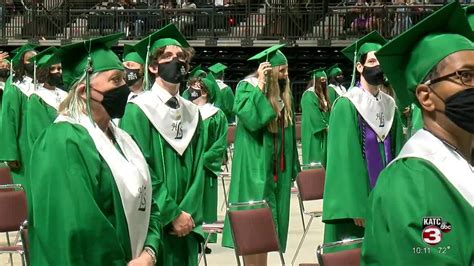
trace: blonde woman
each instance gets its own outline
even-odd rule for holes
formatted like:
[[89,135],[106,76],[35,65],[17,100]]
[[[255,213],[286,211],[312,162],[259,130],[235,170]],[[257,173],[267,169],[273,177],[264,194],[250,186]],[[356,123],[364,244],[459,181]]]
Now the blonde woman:
[[111,123],[111,118],[119,118],[123,115],[129,91],[125,84],[123,67],[118,57],[111,51],[110,46],[118,41],[122,34],[115,34],[62,47],[61,52],[64,81],[70,92],[59,108],[59,117],[39,137],[32,148],[31,163],[31,194],[32,200],[29,204],[29,214],[30,260],[32,265],[154,265],[160,238],[160,232],[158,208],[152,199],[152,183],[149,168],[139,148],[129,135]]
[[[289,218],[290,190],[292,181],[296,176],[299,170],[298,158],[296,144],[294,115],[288,73],[288,65],[287,60],[283,53],[277,49],[283,46],[278,44],[256,55],[248,60],[259,60],[260,64],[257,71],[240,82],[237,87],[234,105],[234,112],[238,118],[235,142],[235,150],[232,169],[232,180],[230,186],[229,202],[233,203],[254,200],[266,200],[271,207],[282,250],[286,249]],[[243,257],[246,265],[265,265],[267,256],[263,254]],[[233,247],[233,241],[227,220],[224,231],[223,246]]]

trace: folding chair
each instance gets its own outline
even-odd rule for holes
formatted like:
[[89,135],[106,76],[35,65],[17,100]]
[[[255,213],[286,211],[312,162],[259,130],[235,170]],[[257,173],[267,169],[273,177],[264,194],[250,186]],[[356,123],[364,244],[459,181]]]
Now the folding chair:
[[227,190],[225,185],[225,181],[230,179],[231,174],[230,173],[230,169],[229,165],[231,164],[233,157],[233,155],[235,135],[236,124],[235,123],[231,123],[228,128],[227,137],[227,148],[226,157],[224,161],[226,162],[224,166],[226,170],[226,171],[221,173],[220,177],[222,184],[224,195],[224,201],[221,207],[221,211],[223,208],[225,204],[226,208],[228,205],[228,195]]
[[359,247],[352,249],[341,251],[329,253],[323,253],[324,248],[329,248],[357,244],[362,244],[364,238],[353,239],[345,240],[323,244],[317,247],[317,256],[318,262],[320,266],[337,266],[341,265],[350,266],[359,266],[360,264],[361,248]]
[[296,182],[298,187],[298,197],[302,214],[310,216],[310,220],[304,229],[304,232],[292,260],[292,264],[294,264],[301,247],[308,232],[312,222],[315,217],[322,217],[322,211],[306,211],[304,206],[304,202],[308,201],[319,200],[323,199],[324,188],[325,180],[325,168],[316,168],[314,169],[304,170],[298,174],[296,178]]
[[[26,196],[22,186],[18,184],[10,184],[8,185],[0,185],[0,232],[5,232],[19,231],[21,226],[27,218],[27,209]],[[24,247],[22,245],[18,245],[19,236],[17,235],[13,246],[0,246],[0,254],[20,254],[22,261],[22,265],[25,265]],[[13,260],[11,259],[11,265],[13,265]]]
[[[229,207],[227,209],[227,217],[228,217],[234,243],[234,249],[237,262],[239,266],[241,265],[240,256],[245,256],[278,251],[282,265],[285,265],[284,257],[281,251],[279,241],[273,220],[272,212],[269,206],[265,200],[261,201],[253,201],[242,203],[229,203]],[[245,210],[235,210],[240,208]],[[259,206],[261,208],[255,208]]]
[[[308,164],[300,164],[301,170],[313,169],[314,168],[319,168],[323,167],[321,163],[319,162],[312,162]],[[298,203],[299,203],[300,211],[300,215],[302,222],[303,230],[305,230],[305,225],[304,216],[303,205],[302,201],[299,200]],[[298,197],[299,197],[299,192],[297,187],[293,187],[292,190],[292,192],[296,192]]]
[[208,235],[204,243],[202,243],[201,250],[202,251],[199,257],[198,265],[200,263],[202,258],[204,258],[204,264],[207,266],[206,249],[212,233],[222,233],[223,231],[224,225],[224,221],[216,221],[215,223],[207,224],[204,223],[202,226],[203,232],[208,234]]
[[3,185],[12,184],[13,182],[10,169],[7,167],[0,167],[0,185]]
[[26,219],[20,227],[20,235],[22,243],[24,254],[25,259],[26,261],[26,265],[29,265],[29,245],[28,226],[28,222]]

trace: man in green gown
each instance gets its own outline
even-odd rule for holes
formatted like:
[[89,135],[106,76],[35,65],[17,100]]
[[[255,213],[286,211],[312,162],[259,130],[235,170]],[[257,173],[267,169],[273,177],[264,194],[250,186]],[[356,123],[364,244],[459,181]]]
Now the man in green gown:
[[328,98],[327,83],[327,75],[323,69],[318,69],[311,72],[312,86],[310,83],[308,89],[303,93],[301,101],[302,117],[302,136],[301,140],[302,144],[302,154],[303,164],[307,165],[313,163],[320,163],[326,167],[327,137],[330,109],[330,103]]
[[415,102],[422,111],[424,129],[419,130],[404,146],[399,155],[381,174],[378,183],[370,196],[364,243],[362,249],[362,265],[474,265],[474,179],[473,168],[471,164],[471,144],[474,132],[474,36],[458,2],[453,2],[433,14],[393,40],[376,53],[383,69],[399,97],[407,102]]
[[204,189],[204,161],[205,141],[203,136],[204,130],[198,107],[179,96],[179,86],[182,82],[188,70],[192,54],[187,41],[173,24],[169,24],[136,44],[137,51],[144,58],[149,58],[148,71],[154,76],[152,89],[144,92],[128,103],[124,116],[119,125],[135,139],[157,179],[154,181],[163,184],[154,190],[154,198],[159,206],[163,228],[162,243],[162,249],[159,255],[162,265],[197,265],[198,244],[204,240],[202,231],[203,211],[202,205]]
[[364,222],[369,194],[375,185],[380,172],[398,153],[403,143],[403,134],[399,116],[393,98],[379,90],[379,86],[383,83],[384,77],[374,53],[386,42],[375,30],[342,51],[346,56],[353,59],[357,71],[361,74],[360,81],[356,86],[352,88],[335,102],[331,114],[329,125],[327,162],[323,209],[323,220],[325,224],[324,239],[325,243],[351,238],[364,237]]
[[224,64],[216,63],[208,68],[209,72],[216,78],[220,91],[220,95],[215,104],[215,106],[221,109],[225,114],[229,123],[235,122],[235,115],[233,114],[234,94],[230,86],[224,83],[224,71],[228,68]]
[[130,89],[129,99],[134,98],[143,92],[144,88],[143,87],[144,76],[145,70],[144,66],[146,61],[139,55],[135,49],[135,46],[126,44],[124,47],[123,60],[123,64],[125,71],[125,81],[127,85]]
[[109,121],[113,118],[119,118],[123,115],[129,91],[123,79],[123,65],[110,48],[123,35],[119,33],[61,47],[61,55],[64,72],[64,82],[71,91],[60,110],[60,114],[53,124],[44,131],[35,143],[32,150],[30,169],[31,191],[32,200],[29,204],[29,215],[30,265],[153,265],[156,261],[155,254],[158,250],[161,232],[158,207],[152,198],[152,174],[139,148],[129,135]]
[[[199,82],[192,84],[189,89],[191,91],[190,95],[195,95],[188,99],[198,106],[203,120],[203,138],[205,139],[204,164],[205,184],[203,200],[203,219],[204,223],[213,223],[217,221],[218,193],[218,177],[221,171],[222,164],[227,146],[227,132],[228,126],[227,119],[223,111],[213,105],[218,98],[220,91],[218,84],[212,75],[208,74],[206,78],[204,78]],[[215,243],[217,239],[217,235],[213,233],[208,242]],[[206,252],[209,253],[211,250],[207,248]]]
[[[232,167],[232,175],[229,193],[229,203],[247,202],[253,200],[266,200],[271,207],[281,249],[284,253],[286,249],[289,221],[290,195],[292,182],[296,177],[300,169],[297,152],[294,117],[290,87],[288,83],[288,62],[283,53],[278,50],[284,45],[275,45],[252,57],[248,60],[258,60],[260,64],[257,76],[249,76],[238,84],[235,97],[234,110],[238,120],[235,136],[235,148]],[[226,219],[222,245],[226,247],[234,247],[228,219]],[[276,99],[277,105],[273,106],[267,95],[274,95],[274,90],[279,92]],[[273,122],[277,123],[276,134],[270,131],[269,126]],[[286,103],[282,102],[285,97],[289,98]]]
[[35,46],[30,44],[24,44],[12,59],[13,68],[15,72],[12,78],[11,82],[7,82],[4,90],[2,108],[2,123],[0,135],[0,161],[6,161],[11,170],[14,182],[24,185],[28,193],[27,183],[25,179],[25,171],[28,161],[30,152],[27,138],[26,125],[26,104],[31,94],[34,90],[33,85],[33,63],[30,59],[37,53],[34,50]]
[[345,87],[343,86],[344,78],[342,70],[339,68],[337,64],[335,64],[326,70],[326,71],[329,81],[328,91],[329,97],[331,104],[334,104],[335,100],[339,97],[343,95],[347,91]]
[[[10,62],[6,59],[1,59],[0,64],[0,133],[1,135],[2,117],[2,107],[3,95],[7,79],[9,79],[10,75]],[[1,148],[0,151],[1,153]]]

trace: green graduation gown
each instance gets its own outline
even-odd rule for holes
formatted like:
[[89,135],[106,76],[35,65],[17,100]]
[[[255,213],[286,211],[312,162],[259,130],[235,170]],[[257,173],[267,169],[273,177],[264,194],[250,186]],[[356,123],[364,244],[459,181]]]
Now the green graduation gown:
[[[377,185],[369,198],[369,203],[364,243],[362,249],[362,265],[472,265],[474,261],[474,178],[472,167],[458,154],[449,148],[430,133],[424,130],[420,130],[407,142],[400,154],[400,158],[387,167],[381,174]],[[434,233],[441,238],[439,244],[429,245],[422,238],[423,222],[424,217],[438,217],[451,224],[451,230],[447,232]]]
[[29,154],[30,154],[27,136],[26,117],[26,108],[29,97],[33,91],[33,86],[32,79],[25,76],[22,82],[15,82],[13,83],[7,82],[3,96],[2,111],[2,123],[0,135],[0,161],[20,161],[20,169],[11,169],[14,182],[17,183],[22,184],[27,192],[29,190],[25,177],[25,169],[28,164]]
[[220,90],[220,94],[215,103],[215,106],[221,109],[227,117],[228,123],[232,123],[235,122],[235,116],[233,112],[234,98],[234,94],[231,88],[221,80],[216,80],[219,86]]
[[[363,89],[355,87],[337,100],[331,112],[329,127],[326,178],[323,206],[323,220],[325,224],[324,239],[325,243],[337,241],[347,238],[354,238],[363,237],[364,229],[354,224],[353,218],[365,218],[368,197],[370,192],[369,173],[364,155],[363,141],[360,127],[358,111],[353,103],[347,96]],[[395,108],[391,127],[384,130],[390,130],[391,150],[392,159],[397,155],[403,144],[403,134],[399,116]],[[383,142],[378,142],[378,148],[384,165],[388,164],[385,159],[385,155]],[[392,107],[396,104],[391,100]]]
[[[291,185],[299,171],[299,166],[295,134],[294,119],[293,124],[283,129],[280,126],[277,134],[270,133],[267,128],[268,123],[276,118],[276,114],[268,100],[258,87],[256,78],[248,78],[239,83],[237,87],[234,108],[234,112],[238,118],[238,122],[235,137],[235,148],[232,166],[232,175],[229,193],[229,203],[247,202],[253,200],[267,200],[272,210],[274,221],[278,234],[282,251],[286,251],[286,246],[288,230]],[[230,226],[226,218],[222,245],[226,247],[233,247],[233,243]],[[284,154],[284,162],[280,161]],[[284,146],[280,145],[284,141]],[[284,164],[284,170],[281,169]]]
[[[93,140],[86,129],[80,125],[63,122],[59,122],[51,126],[40,135],[33,148],[30,168],[32,204],[29,203],[30,264],[39,266],[50,265],[126,265],[132,258],[132,249],[127,221],[118,187],[110,168],[104,159],[99,153]],[[152,203],[149,224],[145,244],[157,251],[161,232],[158,215],[159,211],[156,203]]]
[[312,162],[321,162],[323,166],[326,166],[327,138],[327,132],[329,121],[329,116],[330,112],[320,110],[319,105],[319,100],[315,92],[313,86],[304,92],[301,100],[302,118],[302,136],[301,140],[302,144],[302,152],[303,164],[308,164]]
[[[196,106],[180,97],[178,97],[181,105],[186,104],[187,108],[194,106],[198,120],[194,133],[181,156],[165,139],[139,105],[144,101],[148,104],[153,104],[167,110],[157,115],[165,115],[171,111],[156,95],[156,91],[163,90],[155,83],[153,89],[144,92],[130,101],[127,105],[124,116],[119,125],[135,139],[156,178],[162,185],[154,189],[153,196],[160,209],[160,219],[163,226],[162,245],[158,255],[162,265],[197,265],[197,258],[199,242],[204,241],[202,228],[203,216],[203,210],[202,206],[204,187],[203,155],[204,151],[203,125]],[[196,226],[191,233],[184,237],[175,236],[170,234],[172,230],[172,222],[180,215],[183,210],[192,216]]]
[[[209,104],[207,104],[199,107],[201,115],[203,119],[203,137],[205,141],[204,164],[205,183],[203,199],[203,219],[204,223],[213,223],[217,221],[218,195],[218,182],[217,178],[221,171],[222,163],[227,146],[227,131],[228,125],[226,117],[223,111]],[[217,235],[213,234],[208,242],[215,243],[217,240]]]

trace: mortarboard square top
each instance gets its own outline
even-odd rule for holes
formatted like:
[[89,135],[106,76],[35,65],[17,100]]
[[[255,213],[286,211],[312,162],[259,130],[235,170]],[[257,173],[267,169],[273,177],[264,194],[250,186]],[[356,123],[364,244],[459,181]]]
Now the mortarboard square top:
[[139,64],[144,65],[145,63],[144,59],[137,53],[134,46],[132,45],[125,44],[124,46],[123,61],[124,62],[134,62]]
[[343,73],[341,69],[339,68],[337,64],[336,64],[332,66],[326,70],[327,76],[331,78],[339,75]]
[[[363,54],[366,54],[373,51],[377,51],[387,42],[377,31],[373,31],[366,35],[355,42],[341,51],[346,57],[354,63],[358,62]],[[353,56],[356,51],[356,57]],[[355,58],[355,62],[354,61]]]
[[266,49],[263,51],[255,55],[248,59],[248,61],[251,61],[256,60],[260,63],[268,61],[271,65],[273,67],[277,66],[286,65],[288,64],[287,60],[285,56],[279,49],[285,46],[285,44],[281,44],[279,45],[275,45]]
[[35,50],[37,47],[37,45],[36,45],[28,43],[14,50],[15,52],[15,56],[11,59],[14,68],[18,67],[20,64],[20,62],[24,53]]
[[201,65],[198,65],[189,72],[189,78],[193,78],[206,77],[207,73],[203,70],[202,69]]
[[225,65],[221,63],[217,63],[213,65],[208,68],[208,70],[214,74],[218,74],[222,72],[226,69],[227,69],[227,65],[226,67]]
[[311,75],[311,78],[320,78],[322,77],[327,78],[327,75],[325,71],[324,72],[324,68],[318,68],[318,69],[310,71],[307,73]]
[[463,10],[458,2],[454,2],[443,7],[391,41],[376,53],[377,58],[380,63],[382,68],[390,83],[396,92],[401,105],[400,108],[407,106],[415,100],[414,93],[417,85],[422,83],[431,70],[441,61],[446,57],[456,52],[466,50],[474,50],[474,34],[468,23]]
[[111,49],[112,46],[118,42],[118,40],[123,36],[122,32],[101,37],[82,41],[77,43],[66,45],[60,48],[60,55],[62,63],[63,77],[64,83],[67,88],[79,80],[85,73],[89,58],[91,61],[92,72],[91,74],[104,71],[113,70],[124,70],[122,63],[116,54]]
[[48,67],[52,65],[60,63],[60,58],[58,52],[60,50],[55,47],[50,47],[42,51],[35,56],[30,59],[35,63],[38,68]]

